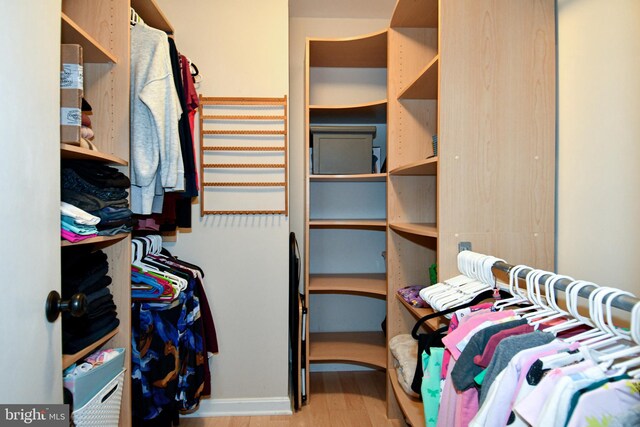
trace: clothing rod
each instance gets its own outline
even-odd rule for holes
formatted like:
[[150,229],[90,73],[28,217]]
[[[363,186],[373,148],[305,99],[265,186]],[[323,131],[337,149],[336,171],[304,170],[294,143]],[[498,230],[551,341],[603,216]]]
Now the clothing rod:
[[[630,312],[635,304],[639,301],[639,299],[626,295],[619,295],[613,300],[611,305],[622,310]],[[494,269],[507,273],[515,266],[501,261],[498,261],[492,265]],[[568,279],[559,279],[555,284],[554,288],[564,292],[569,284],[572,282]],[[585,287],[579,290],[578,294],[580,297],[587,298],[592,291],[592,287]],[[524,280],[529,269],[524,269],[518,272],[518,277]],[[543,275],[538,278],[539,283],[543,284],[545,280],[550,276],[548,275]]]

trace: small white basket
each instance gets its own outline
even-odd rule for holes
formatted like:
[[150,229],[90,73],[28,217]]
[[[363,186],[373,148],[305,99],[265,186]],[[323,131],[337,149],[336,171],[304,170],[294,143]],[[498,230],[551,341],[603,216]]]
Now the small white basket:
[[72,412],[74,422],[77,427],[118,427],[125,371],[124,369],[115,377],[87,403],[82,407]]

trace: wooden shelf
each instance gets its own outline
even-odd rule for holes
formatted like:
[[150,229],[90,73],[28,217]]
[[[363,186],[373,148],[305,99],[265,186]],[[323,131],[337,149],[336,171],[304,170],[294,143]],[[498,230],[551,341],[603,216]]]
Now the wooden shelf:
[[413,427],[421,427],[426,425],[424,414],[424,408],[421,400],[412,397],[407,394],[399,383],[398,381],[396,369],[390,369],[388,372],[388,376],[391,384],[393,392],[400,407],[405,417],[408,424]]
[[367,274],[310,274],[309,293],[332,293],[355,294],[380,297],[386,297],[387,291],[386,273],[378,274],[371,273]]
[[390,27],[407,27],[434,28],[438,28],[438,0],[399,0],[397,3],[391,18]]
[[61,247],[84,245],[85,244],[93,244],[105,242],[113,242],[121,240],[129,235],[129,233],[122,233],[112,236],[99,236],[87,239],[77,242],[73,243],[66,240],[61,240]]
[[61,42],[65,44],[80,44],[83,48],[83,62],[88,63],[117,63],[117,57],[85,31],[70,18],[65,13],[61,12]]
[[385,219],[311,219],[309,222],[309,227],[314,228],[353,228],[376,229],[386,229],[387,224]]
[[309,64],[310,67],[351,67],[374,68],[387,68],[387,29],[381,31],[363,36],[338,39],[308,39],[308,44],[310,49]]
[[320,333],[311,333],[309,344],[309,358],[310,362],[352,362],[366,365],[382,369],[386,369],[386,353],[385,338],[382,332],[324,332]]
[[386,123],[387,119],[387,107],[388,101],[385,99],[366,103],[347,105],[309,105],[310,123],[316,124],[356,122],[360,124]]
[[65,369],[84,357],[88,355],[95,350],[101,346],[113,337],[118,333],[118,327],[100,339],[85,348],[74,354],[63,354],[62,357],[63,369]]
[[384,173],[380,173],[378,174],[360,174],[338,175],[310,175],[309,178],[311,182],[385,182],[387,175]]
[[87,160],[116,164],[126,166],[128,165],[128,161],[113,155],[96,151],[73,145],[61,143],[61,158],[64,159]]
[[420,161],[409,164],[396,168],[389,172],[390,175],[417,176],[436,176],[437,174],[438,157],[434,157],[426,159]]
[[424,99],[437,100],[438,96],[438,69],[439,55],[436,55],[432,60],[420,73],[416,79],[399,94],[398,99]]
[[158,5],[155,0],[131,0],[131,6],[138,14],[146,24],[152,27],[163,31],[169,34],[174,34],[174,29]]
[[438,237],[438,231],[435,223],[390,223],[389,227],[394,230],[411,234],[424,236],[436,238]]
[[[424,308],[418,308],[414,307],[405,301],[400,295],[396,294],[396,297],[405,307],[416,319],[416,320],[428,315],[433,314],[434,310],[430,307]],[[430,319],[423,323],[432,331],[438,329],[441,325],[448,324],[448,319],[441,317]]]

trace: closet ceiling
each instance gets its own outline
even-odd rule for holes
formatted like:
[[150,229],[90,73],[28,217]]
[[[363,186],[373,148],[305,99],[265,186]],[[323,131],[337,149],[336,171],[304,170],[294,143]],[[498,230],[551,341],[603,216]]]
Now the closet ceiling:
[[289,0],[289,13],[290,17],[340,18],[383,19],[388,19],[392,14],[396,0],[325,0],[321,1],[313,0]]

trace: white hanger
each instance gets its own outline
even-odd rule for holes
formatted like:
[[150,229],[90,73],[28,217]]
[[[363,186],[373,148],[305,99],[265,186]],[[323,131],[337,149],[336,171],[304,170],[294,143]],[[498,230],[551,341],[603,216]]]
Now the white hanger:
[[[609,353],[600,357],[599,360],[605,361],[618,359],[640,354],[640,300],[633,307],[631,311],[630,336],[635,345],[626,348],[619,351]],[[612,367],[617,368],[626,368],[637,365],[633,361],[640,361],[640,358],[636,358],[617,363]],[[630,374],[630,376],[635,376]]]
[[550,316],[538,318],[533,317],[538,320],[529,323],[536,328],[541,324],[557,318],[566,317],[571,316],[568,312],[560,308],[557,303],[555,285],[560,280],[566,279],[574,282],[574,279],[568,276],[556,275],[551,276],[545,280],[545,295],[548,303],[551,309]]
[[525,319],[528,316],[534,315],[541,309],[546,310],[546,306],[541,301],[541,297],[537,283],[546,274],[554,274],[543,270],[533,269],[525,275],[526,292],[526,296],[531,305],[523,308],[515,309],[514,312],[520,314],[533,310],[534,311],[523,316]]
[[464,276],[473,279],[451,290],[434,296],[434,303],[436,308],[440,311],[471,301],[476,296],[480,293],[493,287],[493,275],[491,268],[498,259],[490,256],[479,254],[469,251],[463,251],[458,256],[458,263],[460,271],[463,272]]
[[464,253],[469,251],[463,251],[458,254],[457,261],[458,269],[462,274],[425,288],[420,291],[421,298],[427,302],[432,307],[437,310],[437,305],[435,301],[438,297],[442,297],[448,294],[455,293],[457,288],[473,280],[469,276],[465,274],[467,270],[467,254]]
[[[592,348],[602,348],[602,347],[621,340],[630,340],[631,334],[614,325],[612,313],[612,303],[615,298],[621,295],[634,296],[629,292],[613,289],[615,290],[605,297],[605,307],[604,314],[602,308],[597,311],[598,319],[598,326],[606,332],[603,336],[592,338],[584,342],[585,345],[591,345]],[[606,312],[606,319],[603,317]]]
[[140,17],[133,7],[130,7],[130,23],[133,27],[134,26],[139,23],[143,23],[142,19]]
[[[558,275],[551,272],[544,272],[537,277],[534,286],[534,297],[539,308],[534,311],[523,316],[525,318],[533,320],[534,319],[547,319],[560,317],[564,314],[558,311],[551,303],[549,296],[549,292],[551,292],[550,285],[553,281],[554,285],[559,280]],[[545,291],[543,296],[540,286],[540,282],[545,275],[548,277],[544,280],[544,287]]]
[[[588,319],[579,315],[577,311],[577,301],[571,311],[573,315],[580,318],[586,324],[594,328],[566,339],[567,342],[571,343],[586,340],[590,338],[599,337],[606,334],[605,326],[600,322],[600,317],[599,312],[602,308],[602,304],[607,296],[616,291],[616,289],[608,287],[598,287],[595,284],[588,282],[584,282],[585,286],[593,285],[597,287],[595,290],[590,293],[588,299],[589,315]],[[579,289],[574,292],[577,294]]]
[[[601,314],[603,302],[608,298],[611,300],[613,295],[620,291],[612,288],[604,287],[596,287],[598,288],[589,295],[589,304],[590,320],[597,328],[564,340],[569,343],[578,343],[581,336],[588,337],[596,335],[598,337],[608,328],[604,323],[604,318]],[[543,365],[543,369],[551,369],[556,367],[565,366],[571,363],[585,359],[591,359],[595,361],[589,350],[592,349],[588,341],[580,342],[579,353],[569,353],[565,351],[540,358]],[[571,294],[567,301],[572,298],[577,299],[577,294],[582,287],[590,286],[590,282],[575,281],[567,289]],[[575,315],[577,311],[572,300],[570,312]],[[603,364],[603,369],[608,368],[611,363],[607,362]]]
[[518,283],[518,276],[520,272],[525,269],[532,269],[525,265],[517,265],[512,267],[509,271],[509,293],[514,297],[494,302],[494,309],[501,310],[505,307],[512,304],[516,304],[521,302],[525,302],[528,300],[519,292]]
[[[578,296],[580,289],[589,286],[593,286],[598,288],[598,285],[580,280],[574,280],[569,284],[565,290],[567,309],[572,318],[562,323],[544,329],[543,331],[552,333],[556,335],[560,332],[571,329],[577,326],[585,324],[592,325],[588,319],[580,315],[577,310],[578,302]],[[555,296],[554,298],[554,305],[555,303]]]

